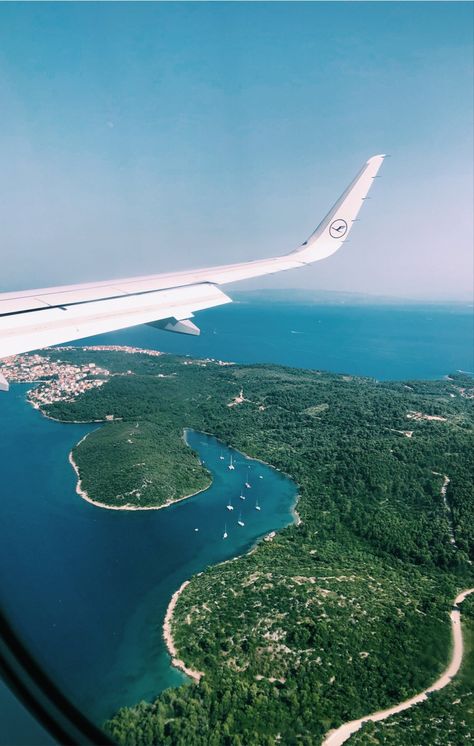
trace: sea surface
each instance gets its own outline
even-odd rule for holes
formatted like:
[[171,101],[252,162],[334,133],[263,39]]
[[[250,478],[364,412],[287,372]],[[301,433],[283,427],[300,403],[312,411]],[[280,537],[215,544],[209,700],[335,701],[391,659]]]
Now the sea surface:
[[474,319],[472,306],[459,304],[365,305],[336,304],[320,305],[307,303],[275,302],[247,300],[243,293],[235,303],[198,313],[194,321],[202,331],[199,337],[161,331],[149,326],[142,326],[97,337],[86,341],[92,344],[131,344],[178,354],[207,357],[244,363],[276,363],[291,366],[373,377],[380,380],[435,379],[458,370],[472,372],[474,368]]
[[[222,445],[214,437],[187,430],[187,441],[214,476],[212,484],[205,492],[158,511],[111,511],[91,505],[75,494],[76,478],[67,458],[71,449],[93,426],[58,423],[47,419],[25,401],[26,385],[15,385],[0,403],[3,432],[9,434],[0,441],[0,477],[2,537],[0,552],[2,602],[6,612],[29,649],[64,692],[98,724],[122,706],[154,698],[163,688],[180,684],[186,678],[172,667],[162,639],[162,622],[171,596],[184,580],[211,565],[246,552],[259,538],[292,522],[297,485],[276,470]],[[230,499],[236,508],[231,512],[226,507]],[[236,469],[228,469],[231,454]],[[245,526],[237,525],[240,516]],[[251,488],[243,486],[248,478]],[[246,500],[239,498],[242,489]],[[262,509],[256,510],[257,499]]]
[[[234,451],[237,467],[234,473],[227,469],[230,452],[208,436],[189,432],[189,442],[214,475],[211,489],[165,510],[140,512],[107,511],[88,504],[75,494],[76,478],[68,462],[69,451],[92,426],[62,424],[45,419],[25,401],[26,386],[15,385],[8,395],[0,395],[0,514],[3,528],[0,550],[2,604],[29,647],[67,694],[99,723],[122,705],[152,698],[165,687],[178,685],[185,677],[170,666],[162,639],[162,620],[171,595],[183,580],[210,565],[246,551],[261,535],[291,523],[296,486],[270,467],[250,461],[252,490],[244,503],[238,496],[248,468],[246,458]],[[195,320],[203,332],[200,338],[171,334],[145,326],[87,340],[90,344],[129,344],[181,354],[244,362],[266,362],[370,376],[380,379],[435,379],[457,370],[474,371],[472,308],[465,306],[323,305],[253,301],[243,298],[238,303],[199,313]],[[9,693],[0,691],[0,701],[5,712],[0,732],[0,744],[48,744],[52,741],[15,705]],[[245,527],[236,526],[237,515],[224,507],[230,494],[243,512]],[[257,495],[262,507],[260,514],[254,509]],[[222,539],[225,522],[230,537]]]

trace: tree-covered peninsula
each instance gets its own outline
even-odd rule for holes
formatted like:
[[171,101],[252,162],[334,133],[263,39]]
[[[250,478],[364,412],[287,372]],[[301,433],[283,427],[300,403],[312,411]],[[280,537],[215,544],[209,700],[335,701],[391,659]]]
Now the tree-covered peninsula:
[[[387,382],[272,366],[225,365],[164,355],[157,358],[80,350],[47,354],[71,361],[92,360],[111,373],[107,383],[71,401],[54,402],[46,412],[59,419],[105,421],[73,451],[84,488],[92,499],[112,505],[156,506],[203,488],[209,476],[181,440],[184,427],[210,432],[229,444],[290,474],[299,485],[301,523],[287,528],[236,561],[216,566],[191,579],[176,604],[171,628],[179,655],[190,668],[204,672],[201,681],[163,692],[154,702],[123,709],[105,726],[117,743],[131,745],[318,744],[329,729],[404,699],[430,685],[446,665],[450,651],[449,610],[457,591],[473,585],[474,523],[472,492],[473,380],[460,374],[435,382]],[[436,698],[396,721],[397,743],[427,744]],[[460,725],[472,716],[472,697],[465,690],[448,716]],[[355,743],[376,743],[382,724],[360,732]],[[405,721],[415,717],[416,728]],[[444,706],[449,709],[448,686]]]

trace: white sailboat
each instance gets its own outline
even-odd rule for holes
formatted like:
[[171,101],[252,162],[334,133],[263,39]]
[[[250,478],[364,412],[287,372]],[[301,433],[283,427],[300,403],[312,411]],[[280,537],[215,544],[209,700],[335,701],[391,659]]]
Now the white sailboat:
[[228,535],[226,527],[226,524],[225,527],[223,535],[223,539],[225,539],[229,536]]
[[258,511],[262,510],[261,509],[261,507],[258,502],[258,497],[256,500],[255,509]]
[[243,520],[242,519],[242,515],[240,512],[239,516],[238,525],[243,527],[245,524]]
[[235,466],[233,462],[233,458],[231,454],[230,458],[230,462],[228,466],[229,471],[230,470],[234,470],[235,468]]
[[229,498],[229,502],[226,507],[227,507],[227,510],[232,511],[234,510],[234,506],[232,504],[231,498]]
[[240,495],[241,496],[239,496],[241,500],[245,500],[246,498],[244,494],[243,494],[241,489]]
[[247,478],[245,483],[245,487],[248,489],[252,488],[251,487],[251,485],[249,481],[249,469],[247,469]]
[[225,458],[223,453],[221,450],[219,457],[220,460],[224,460],[224,458]]

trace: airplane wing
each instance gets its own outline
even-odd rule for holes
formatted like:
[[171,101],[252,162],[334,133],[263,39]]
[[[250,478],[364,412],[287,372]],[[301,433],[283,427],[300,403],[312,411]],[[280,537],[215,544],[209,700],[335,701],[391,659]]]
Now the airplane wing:
[[196,270],[82,284],[0,294],[0,359],[40,348],[146,323],[171,331],[199,335],[199,330],[190,320],[197,311],[227,303],[232,301],[219,287],[228,283],[299,267],[324,259],[337,251],[346,239],[382,163],[385,155],[376,155],[369,159],[317,228],[305,242],[294,251],[281,256]]

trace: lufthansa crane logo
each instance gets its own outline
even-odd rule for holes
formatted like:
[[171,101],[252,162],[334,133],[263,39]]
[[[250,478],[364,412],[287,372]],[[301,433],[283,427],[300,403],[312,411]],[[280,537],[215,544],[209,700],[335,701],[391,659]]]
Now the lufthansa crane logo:
[[347,222],[343,219],[335,219],[331,224],[329,228],[329,233],[332,238],[342,238],[346,234],[348,227]]

